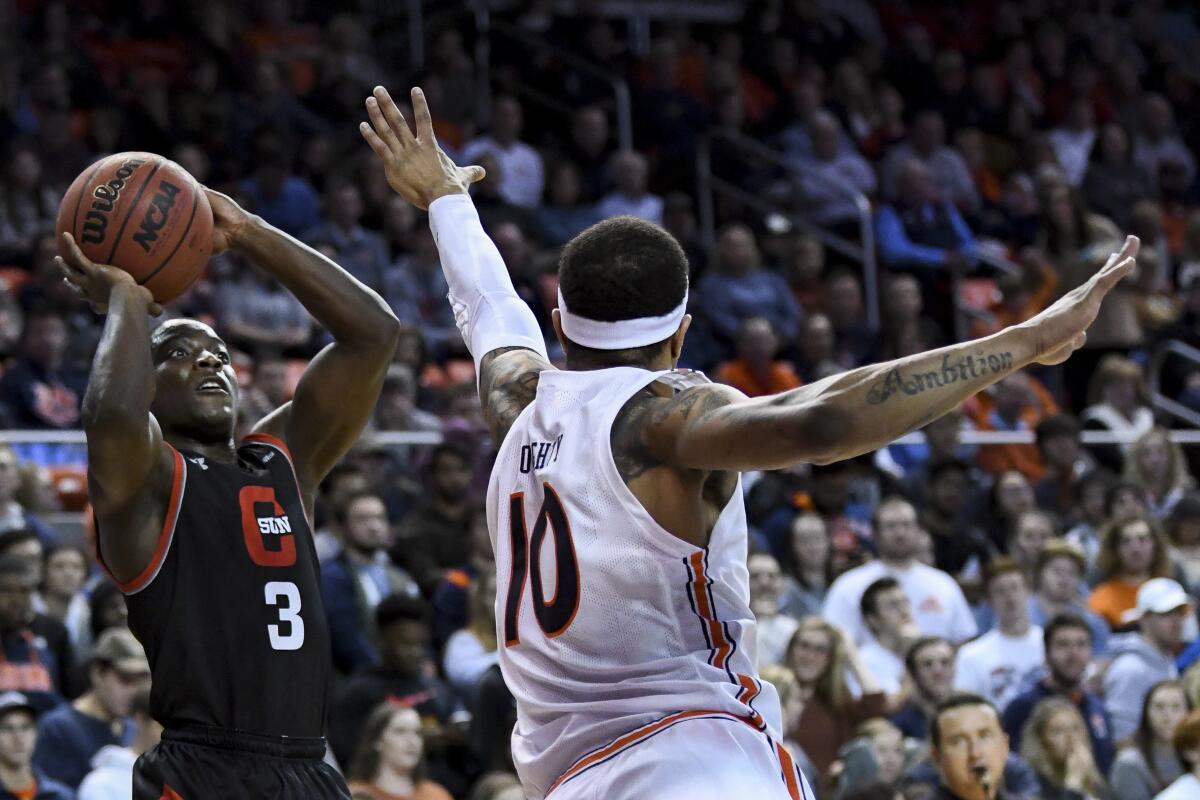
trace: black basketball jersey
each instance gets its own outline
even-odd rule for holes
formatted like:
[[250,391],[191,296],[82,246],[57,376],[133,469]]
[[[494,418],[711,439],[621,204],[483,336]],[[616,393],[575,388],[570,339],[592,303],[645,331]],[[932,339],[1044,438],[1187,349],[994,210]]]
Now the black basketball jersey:
[[238,449],[236,465],[217,463],[186,450],[175,453],[175,480],[162,535],[154,558],[141,575],[121,588],[126,592],[130,627],[146,649],[152,670],[151,715],[170,729],[201,725],[274,736],[317,737],[323,735],[331,666],[330,641],[321,599],[317,555],[288,451],[281,440],[261,435],[248,437]]

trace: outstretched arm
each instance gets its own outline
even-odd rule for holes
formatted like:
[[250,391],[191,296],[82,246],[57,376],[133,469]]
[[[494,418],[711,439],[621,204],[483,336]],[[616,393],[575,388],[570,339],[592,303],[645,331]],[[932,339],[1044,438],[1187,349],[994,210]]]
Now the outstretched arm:
[[828,463],[870,452],[946,413],[974,394],[1029,364],[1059,364],[1085,342],[1087,328],[1094,320],[1104,297],[1133,267],[1139,243],[1132,235],[1093,277],[1034,318],[992,336],[849,371],[782,394],[748,399],[728,387],[708,386],[695,387],[663,401],[649,413],[642,429],[642,445],[662,463],[685,469],[716,470],[776,469],[798,462]]
[[416,129],[415,135],[384,88],[378,86],[365,102],[371,122],[360,124],[361,132],[382,163],[390,186],[413,205],[429,211],[430,223],[449,288],[449,298],[458,328],[475,361],[483,410],[494,440],[499,444],[522,409],[532,400],[540,372],[551,368],[541,330],[531,310],[517,294],[498,250],[483,229],[477,213],[467,193],[470,184],[482,178],[485,172],[479,166],[459,167],[438,147],[425,97],[418,87],[411,92]]
[[379,296],[325,256],[245,211],[224,194],[206,190],[219,229],[229,232],[216,241],[217,252],[225,245],[240,252],[280,282],[335,339],[309,363],[299,382],[293,399],[256,424],[254,432],[268,433],[284,440],[291,451],[306,503],[310,503],[320,481],[354,443],[372,414],[398,339],[399,322]]

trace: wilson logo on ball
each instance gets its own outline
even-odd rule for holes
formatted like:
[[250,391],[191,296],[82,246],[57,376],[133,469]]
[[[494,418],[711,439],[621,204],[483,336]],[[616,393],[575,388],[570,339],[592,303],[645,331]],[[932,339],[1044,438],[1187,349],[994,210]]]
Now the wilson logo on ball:
[[104,241],[106,234],[109,214],[113,209],[127,180],[136,168],[147,162],[142,159],[128,159],[122,163],[110,181],[94,188],[92,192],[94,199],[84,221],[81,239],[86,243],[97,244]]
[[152,244],[157,240],[159,231],[167,221],[170,210],[174,206],[176,195],[181,191],[178,187],[164,180],[159,183],[156,193],[146,211],[138,230],[133,236],[133,240],[142,247],[145,252],[150,252]]

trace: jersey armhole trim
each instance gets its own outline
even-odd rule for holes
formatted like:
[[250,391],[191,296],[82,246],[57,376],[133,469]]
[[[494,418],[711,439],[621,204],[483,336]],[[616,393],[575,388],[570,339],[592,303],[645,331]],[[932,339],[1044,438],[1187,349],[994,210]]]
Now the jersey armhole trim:
[[285,458],[289,466],[297,491],[298,498],[310,530],[315,532],[313,520],[308,518],[308,511],[304,501],[304,495],[295,466],[294,459],[286,443],[281,439],[270,434],[262,433],[251,433],[241,439],[241,444],[262,444],[272,447],[280,452]]
[[158,575],[165,561],[172,542],[185,491],[187,470],[185,461],[181,453],[171,445],[167,444],[173,455],[173,476],[171,493],[164,518],[164,522],[152,557],[140,574],[128,582],[121,582],[114,577],[103,559],[98,522],[96,548],[98,562],[114,581],[125,595],[134,595],[149,586]]

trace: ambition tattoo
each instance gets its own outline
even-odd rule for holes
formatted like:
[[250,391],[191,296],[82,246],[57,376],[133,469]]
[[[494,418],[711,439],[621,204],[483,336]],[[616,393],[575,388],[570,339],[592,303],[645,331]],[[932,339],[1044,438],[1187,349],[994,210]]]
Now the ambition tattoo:
[[902,374],[899,368],[892,368],[883,379],[870,387],[866,398],[867,404],[880,405],[897,395],[915,396],[929,390],[954,384],[960,382],[1003,373],[1011,370],[1013,363],[1011,351],[1002,353],[969,355],[955,361],[948,355],[944,355],[941,369]]

